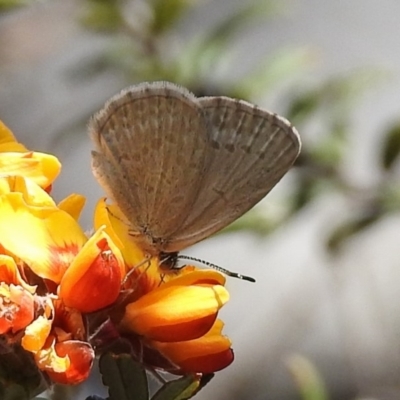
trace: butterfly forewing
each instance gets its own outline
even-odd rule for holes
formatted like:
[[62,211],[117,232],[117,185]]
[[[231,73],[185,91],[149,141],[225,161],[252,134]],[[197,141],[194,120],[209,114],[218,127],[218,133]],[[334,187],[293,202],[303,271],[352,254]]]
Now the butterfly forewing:
[[91,135],[97,146],[98,152],[93,154],[93,166],[94,172],[110,196],[118,205],[133,229],[141,233],[145,232],[152,237],[167,240],[191,211],[191,207],[198,195],[196,181],[203,175],[207,162],[208,133],[202,118],[201,110],[190,93],[173,85],[159,83],[155,85],[141,85],[131,88],[112,99],[105,108],[94,117],[90,124]]
[[300,141],[297,133],[290,123],[279,116],[257,108],[248,103],[224,97],[200,98],[198,102],[202,109],[208,128],[210,143],[207,151],[210,155],[210,160],[206,174],[202,179],[198,197],[184,223],[170,240],[168,251],[176,251],[202,240],[231,223],[255,205],[270,191],[289,169],[298,155],[300,148]]

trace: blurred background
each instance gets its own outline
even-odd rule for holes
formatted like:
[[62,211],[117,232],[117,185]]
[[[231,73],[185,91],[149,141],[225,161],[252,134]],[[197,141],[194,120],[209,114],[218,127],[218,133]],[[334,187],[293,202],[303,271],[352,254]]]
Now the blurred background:
[[[57,201],[76,191],[88,197],[81,224],[90,231],[95,201],[104,194],[90,172],[90,144],[86,131],[87,118],[122,88],[146,80],[168,80],[184,85],[198,95],[224,95],[243,98],[286,117],[299,129],[304,148],[295,166],[259,206],[218,235],[184,252],[256,278],[257,284],[228,279],[231,300],[222,312],[226,333],[232,339],[236,362],[213,379],[196,398],[219,400],[269,400],[400,399],[400,162],[400,100],[399,1],[362,0],[323,2],[316,0],[248,0],[104,0],[36,1],[0,0],[0,118],[28,148],[55,154],[64,166],[53,192]],[[92,380],[73,395],[78,400],[91,393],[104,394],[95,373]]]

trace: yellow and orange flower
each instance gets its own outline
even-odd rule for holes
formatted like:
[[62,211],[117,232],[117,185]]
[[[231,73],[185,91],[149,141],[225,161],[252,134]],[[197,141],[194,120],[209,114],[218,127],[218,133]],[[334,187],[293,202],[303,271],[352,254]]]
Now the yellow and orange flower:
[[111,321],[118,335],[129,341],[144,364],[179,374],[194,373],[211,373],[226,367],[234,360],[230,340],[222,334],[223,323],[217,319],[218,312],[229,299],[224,276],[213,270],[201,270],[191,267],[169,272],[162,271],[158,257],[150,259],[129,235],[128,226],[116,205],[106,206],[104,199],[99,202],[95,211],[95,232],[88,237],[77,221],[85,202],[82,196],[73,194],[57,205],[49,193],[61,167],[55,156],[29,151],[17,141],[7,127],[0,122],[0,336],[12,347],[17,343],[31,355],[38,369],[55,383],[75,384],[87,379],[95,356],[94,348],[103,322]]
[[233,353],[230,340],[221,334],[223,323],[217,319],[218,312],[229,299],[229,295],[224,286],[226,277],[213,270],[199,270],[193,267],[186,267],[178,271],[161,271],[159,258],[155,257],[145,262],[146,256],[129,236],[129,225],[124,222],[124,217],[116,206],[106,206],[105,201],[100,199],[95,212],[95,226],[106,226],[106,231],[119,245],[127,266],[129,280],[125,288],[133,286],[134,290],[131,301],[127,306],[119,327],[123,333],[136,334],[141,340],[142,346],[154,348],[170,361],[173,366],[169,371],[179,373],[208,373],[217,371],[226,367],[233,361]]
[[85,200],[82,196],[72,195],[57,205],[48,193],[60,170],[60,162],[53,156],[29,151],[16,140],[6,126],[0,122],[0,293],[1,299],[0,332],[11,346],[19,336],[21,346],[35,357],[37,366],[59,383],[78,383],[87,378],[95,353],[87,341],[88,333],[83,322],[83,314],[101,309],[112,304],[119,296],[122,280],[125,274],[125,265],[119,250],[101,227],[88,239],[77,221]]

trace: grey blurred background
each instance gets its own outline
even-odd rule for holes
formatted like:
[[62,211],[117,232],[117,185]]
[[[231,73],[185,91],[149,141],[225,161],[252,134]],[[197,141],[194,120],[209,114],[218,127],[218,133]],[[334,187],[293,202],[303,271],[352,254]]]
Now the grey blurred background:
[[[64,166],[54,188],[54,195],[58,201],[74,191],[88,198],[81,224],[91,230],[93,208],[102,191],[90,172],[90,145],[85,128],[88,118],[111,96],[124,87],[143,80],[173,79],[199,94],[220,94],[242,97],[287,117],[298,127],[305,147],[301,158],[273,192],[249,215],[222,234],[198,244],[184,252],[257,278],[256,284],[228,279],[231,300],[220,314],[226,323],[224,332],[232,339],[236,360],[230,367],[219,373],[196,398],[219,400],[236,399],[400,399],[400,201],[398,156],[400,148],[400,97],[399,2],[363,0],[324,2],[316,0],[243,2],[238,0],[178,1],[167,2],[139,0],[121,1],[33,1],[27,7],[13,8],[0,14],[0,118],[28,148],[56,154]],[[87,386],[74,396],[79,399],[100,389]],[[175,4],[182,4],[182,12],[171,17],[167,10]],[[316,393],[304,393],[311,386]]]

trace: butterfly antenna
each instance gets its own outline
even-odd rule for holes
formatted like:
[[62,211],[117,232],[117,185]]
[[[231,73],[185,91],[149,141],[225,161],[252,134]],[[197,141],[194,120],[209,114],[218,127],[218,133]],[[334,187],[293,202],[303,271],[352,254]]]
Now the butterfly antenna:
[[209,267],[226,275],[230,277],[237,278],[243,280],[245,280],[251,282],[255,282],[257,281],[253,278],[249,276],[244,275],[230,271],[217,265],[197,258],[189,256],[181,255],[180,254],[176,257],[179,259],[182,259],[201,263]]

